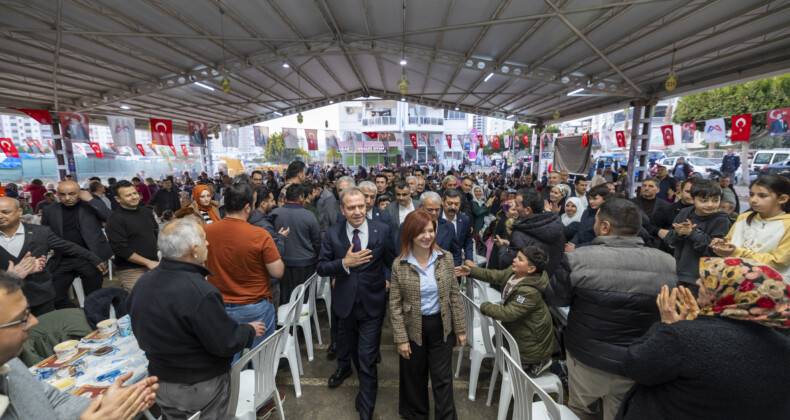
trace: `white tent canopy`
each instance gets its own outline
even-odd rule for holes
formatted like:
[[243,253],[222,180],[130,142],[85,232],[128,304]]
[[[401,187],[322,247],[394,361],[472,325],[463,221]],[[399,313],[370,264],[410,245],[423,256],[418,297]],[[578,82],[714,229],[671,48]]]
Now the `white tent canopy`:
[[[357,0],[8,0],[0,3],[0,107],[21,107],[87,113],[175,119],[176,128],[184,131],[186,119],[245,125],[365,95],[504,118],[513,114],[519,121],[548,123],[618,108],[637,98],[661,98],[787,72],[790,66],[790,1],[722,0],[547,0],[541,1],[485,0],[405,1],[389,1]],[[679,84],[671,93],[663,87],[673,61]],[[397,91],[403,69],[411,84],[405,96]],[[230,93],[221,92],[221,81],[226,75],[231,81]],[[213,92],[196,85],[196,81],[213,88]],[[57,80],[57,104],[52,80]]]

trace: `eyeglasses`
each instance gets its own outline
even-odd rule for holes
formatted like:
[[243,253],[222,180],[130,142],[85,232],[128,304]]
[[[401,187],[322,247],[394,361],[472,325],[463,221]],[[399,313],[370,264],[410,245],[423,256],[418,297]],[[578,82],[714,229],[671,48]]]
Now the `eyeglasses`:
[[0,329],[14,326],[20,324],[24,324],[22,328],[26,330],[28,325],[28,321],[31,313],[29,304],[25,310],[23,319],[15,321],[2,325],[0,325]]

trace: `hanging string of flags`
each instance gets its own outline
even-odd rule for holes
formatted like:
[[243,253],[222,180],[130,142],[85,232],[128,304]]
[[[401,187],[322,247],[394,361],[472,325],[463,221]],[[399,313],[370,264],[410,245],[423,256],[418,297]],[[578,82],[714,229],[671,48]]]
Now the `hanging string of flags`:
[[[88,144],[97,158],[105,158],[100,143],[90,141],[90,118],[88,114],[74,113],[57,113],[60,119],[61,131],[64,138],[76,154],[87,157],[87,152],[83,144]],[[135,118],[125,116],[107,116],[108,124],[113,142],[108,145],[115,153],[122,154],[121,148],[131,154],[132,147],[136,147],[140,152],[142,156],[146,156],[144,145],[137,144],[135,136]],[[169,147],[177,157],[176,147],[173,142],[172,120],[150,118],[149,123],[152,139],[151,149],[155,154],[160,153],[155,146],[160,145]],[[189,147],[206,147],[208,139],[205,122],[187,121],[189,129],[189,145],[181,144],[181,152],[185,157],[189,155]],[[43,125],[51,125],[52,121],[50,111],[10,107],[24,113]],[[19,157],[19,153],[12,139],[3,137],[0,141],[0,147],[7,157]],[[44,150],[39,140],[31,139],[23,140],[34,154],[44,154]],[[54,144],[51,140],[47,143],[50,150],[54,150]]]

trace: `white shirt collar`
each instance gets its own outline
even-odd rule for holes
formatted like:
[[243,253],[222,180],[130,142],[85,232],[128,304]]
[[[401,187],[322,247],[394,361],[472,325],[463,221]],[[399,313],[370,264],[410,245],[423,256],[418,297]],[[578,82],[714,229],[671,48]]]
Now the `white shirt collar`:
[[356,228],[352,227],[348,221],[346,223],[346,230],[347,234],[349,237],[353,237],[353,230],[358,228],[360,236],[361,235],[367,235],[368,233],[368,228],[367,217],[360,226]]
[[372,219],[373,217],[373,208],[370,208],[372,209],[368,211],[366,215],[367,220],[368,219]]
[[413,201],[410,197],[409,206],[407,207],[405,207],[398,203],[399,207],[404,210],[415,210]]
[[24,235],[25,233],[24,223],[20,222],[17,231],[12,235],[11,236],[7,236],[4,232],[0,231],[0,235],[7,238],[11,238],[17,236]]

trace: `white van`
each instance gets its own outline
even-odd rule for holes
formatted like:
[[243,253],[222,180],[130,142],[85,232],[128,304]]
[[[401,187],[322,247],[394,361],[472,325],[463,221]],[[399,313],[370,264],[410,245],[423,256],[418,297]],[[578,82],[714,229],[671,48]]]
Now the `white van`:
[[790,149],[769,149],[765,150],[758,150],[753,153],[753,158],[750,164],[750,170],[759,172],[763,167],[772,164],[781,162],[790,159]]

